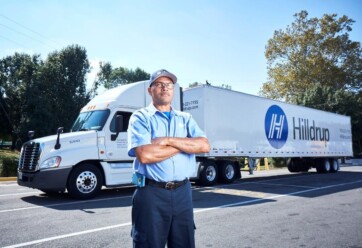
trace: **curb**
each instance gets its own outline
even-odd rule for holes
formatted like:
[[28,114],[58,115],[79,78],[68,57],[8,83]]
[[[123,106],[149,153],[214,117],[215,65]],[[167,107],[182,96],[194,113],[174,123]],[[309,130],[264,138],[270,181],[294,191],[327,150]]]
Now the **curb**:
[[3,181],[17,181],[17,177],[0,177],[0,182]]

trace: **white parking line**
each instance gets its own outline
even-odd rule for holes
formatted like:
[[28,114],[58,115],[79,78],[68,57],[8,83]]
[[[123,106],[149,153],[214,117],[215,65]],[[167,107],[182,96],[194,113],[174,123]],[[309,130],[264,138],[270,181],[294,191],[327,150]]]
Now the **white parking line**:
[[21,247],[38,244],[55,240],[66,238],[74,236],[77,236],[91,233],[101,231],[117,228],[131,225],[131,223],[124,223],[122,224],[121,224],[110,226],[94,229],[78,232],[63,235],[47,238],[41,239],[13,245],[4,247],[2,248],[12,248]]
[[[228,207],[245,205],[247,204],[273,199],[294,195],[298,195],[303,194],[309,192],[344,186],[358,183],[362,183],[362,179],[357,181],[351,182],[332,185],[315,188],[299,191],[287,194],[281,194],[263,198],[246,201],[237,202],[235,203],[222,205],[210,208],[194,210],[194,213],[201,213],[215,210]],[[76,236],[97,232],[107,230],[128,226],[132,224],[129,222],[121,224],[109,226],[77,232],[41,239],[31,241],[23,243],[16,244],[4,247],[2,248],[12,248],[21,247],[38,244],[55,240]],[[106,199],[112,199],[111,197]],[[55,205],[61,205],[60,203]]]
[[14,212],[17,211],[33,209],[42,208],[46,208],[59,206],[76,204],[83,203],[94,202],[105,201],[110,200],[127,198],[131,198],[133,196],[121,196],[123,197],[118,197],[106,198],[98,199],[83,201],[77,201],[65,203],[52,204],[39,206],[26,207],[13,209],[0,210],[0,213]]
[[317,188],[319,187],[315,187],[307,186],[299,185],[283,184],[271,183],[255,182],[250,182],[253,184],[267,185],[274,186],[281,186],[292,187],[303,188],[307,188],[312,189]]
[[17,193],[5,194],[1,194],[0,197],[9,196],[23,195],[28,194],[35,194],[39,193],[39,191],[35,191],[33,192],[29,192]]
[[0,183],[0,187],[5,187],[14,186],[18,186],[18,184],[16,183],[6,183],[2,182],[4,183]]
[[[205,187],[207,186],[200,187],[198,187],[192,188],[196,191],[200,190],[202,191],[206,189],[215,189],[233,187],[240,185],[254,184],[267,182],[276,181],[285,180],[289,179],[302,178],[302,175],[298,174],[300,175],[284,178],[277,178],[264,180],[245,182],[241,181],[240,183],[224,184],[215,186],[211,186]],[[313,176],[311,175],[307,174],[309,175],[307,176]],[[315,175],[317,175],[316,173]]]
[[309,192],[327,189],[337,187],[349,185],[351,184],[362,183],[362,180],[358,180],[353,182],[337,184],[336,185],[332,185],[321,187],[309,189],[295,192],[286,194],[281,194],[268,197],[264,198],[257,199],[229,204],[222,205],[210,208],[200,209],[193,212],[197,213],[209,211],[219,209],[233,206],[244,205],[256,202],[258,202],[271,199],[279,198],[287,196],[303,194]]

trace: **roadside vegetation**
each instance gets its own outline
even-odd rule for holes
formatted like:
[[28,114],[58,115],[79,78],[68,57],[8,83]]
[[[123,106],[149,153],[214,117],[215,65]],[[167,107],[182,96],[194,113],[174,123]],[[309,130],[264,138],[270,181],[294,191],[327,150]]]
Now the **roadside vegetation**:
[[17,168],[19,156],[19,152],[17,151],[13,151],[9,149],[0,149],[0,176],[3,177],[12,177],[17,175]]

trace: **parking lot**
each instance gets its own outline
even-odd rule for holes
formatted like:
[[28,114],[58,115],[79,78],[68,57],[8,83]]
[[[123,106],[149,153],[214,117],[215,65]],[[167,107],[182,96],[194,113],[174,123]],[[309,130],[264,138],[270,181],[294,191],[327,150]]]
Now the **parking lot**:
[[[308,173],[291,174],[285,169],[257,172],[252,177],[242,171],[243,178],[233,184],[210,187],[193,186],[193,197],[196,228],[196,247],[342,247],[362,247],[362,166],[343,166],[338,173],[318,174],[313,170]],[[14,182],[0,182],[0,230],[1,236],[0,247],[132,247],[132,241],[130,237],[131,203],[134,187],[126,187],[114,189],[105,189],[100,196],[92,200],[78,201],[70,198],[65,194],[50,197],[37,190],[21,187]]]

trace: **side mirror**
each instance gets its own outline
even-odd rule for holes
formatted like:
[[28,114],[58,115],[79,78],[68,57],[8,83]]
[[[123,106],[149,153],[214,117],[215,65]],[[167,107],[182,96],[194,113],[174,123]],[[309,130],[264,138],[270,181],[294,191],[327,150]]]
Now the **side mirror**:
[[114,141],[116,140],[119,134],[123,129],[123,116],[121,115],[117,115],[115,121],[115,126],[116,134],[112,134],[111,136],[111,140]]
[[57,138],[56,143],[54,147],[54,149],[58,150],[59,149],[61,148],[60,139],[60,134],[63,133],[64,128],[63,127],[59,127],[57,130]]
[[35,131],[28,131],[28,137],[30,141],[33,137],[34,137]]

